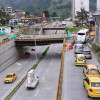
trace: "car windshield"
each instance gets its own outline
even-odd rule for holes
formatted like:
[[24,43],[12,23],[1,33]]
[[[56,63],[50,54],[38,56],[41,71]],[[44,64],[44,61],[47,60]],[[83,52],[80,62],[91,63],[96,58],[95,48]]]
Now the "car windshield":
[[86,35],[83,33],[78,33],[78,35]]
[[81,46],[77,46],[74,48],[81,49],[83,48]]
[[77,57],[77,59],[80,61],[82,61],[86,58],[82,57]]
[[10,75],[7,75],[6,78],[12,78],[14,76]]
[[90,51],[83,51],[84,54],[89,55],[90,53]]
[[99,72],[99,70],[97,69],[88,69],[88,72]]
[[91,82],[91,87],[100,87],[100,82]]

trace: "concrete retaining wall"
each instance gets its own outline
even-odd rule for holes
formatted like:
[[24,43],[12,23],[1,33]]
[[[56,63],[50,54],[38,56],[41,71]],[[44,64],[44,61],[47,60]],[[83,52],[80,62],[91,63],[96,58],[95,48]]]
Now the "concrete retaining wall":
[[4,70],[17,61],[24,52],[24,48],[23,50],[24,47],[17,48],[15,47],[15,43],[13,39],[12,41],[10,41],[4,44],[0,45],[0,72]]

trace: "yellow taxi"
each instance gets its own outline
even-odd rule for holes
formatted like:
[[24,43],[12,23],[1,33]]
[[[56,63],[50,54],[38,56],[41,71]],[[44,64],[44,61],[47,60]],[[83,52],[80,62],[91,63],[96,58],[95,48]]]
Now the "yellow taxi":
[[95,36],[95,32],[93,31],[94,32],[90,32],[90,36]]
[[83,85],[85,88],[88,94],[88,97],[100,97],[100,77],[90,76],[86,76],[88,77],[85,77],[83,81]]
[[76,54],[75,59],[75,65],[86,65],[86,61],[85,56],[84,54]]
[[94,75],[99,76],[100,76],[100,72],[98,68],[99,67],[93,64],[88,64],[83,67],[83,72],[85,75],[86,76]]
[[5,83],[11,83],[15,81],[17,77],[15,73],[10,73],[5,77],[4,82]]

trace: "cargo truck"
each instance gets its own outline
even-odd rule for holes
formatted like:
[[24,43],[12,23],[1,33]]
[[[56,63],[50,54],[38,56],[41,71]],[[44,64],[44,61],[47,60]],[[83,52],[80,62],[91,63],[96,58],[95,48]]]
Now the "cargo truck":
[[34,70],[30,70],[27,74],[27,80],[26,87],[29,88],[35,88],[39,82],[39,79],[38,78],[40,77],[36,76],[35,75],[35,71]]

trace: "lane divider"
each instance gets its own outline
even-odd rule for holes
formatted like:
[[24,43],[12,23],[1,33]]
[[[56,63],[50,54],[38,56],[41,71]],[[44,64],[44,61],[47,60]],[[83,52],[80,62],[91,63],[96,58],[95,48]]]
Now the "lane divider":
[[64,54],[65,42],[65,36],[64,38],[62,51],[61,63],[60,68],[59,79],[58,84],[57,95],[56,100],[61,100],[61,95],[62,89],[62,85],[63,73],[64,60]]
[[[9,100],[18,89],[24,82],[26,80],[27,76],[25,75],[21,81],[15,86],[17,87],[14,87],[11,91],[4,99],[5,100]],[[29,71],[32,69],[35,69],[44,57],[47,53],[50,47],[49,45],[42,54],[36,63],[37,64],[35,64],[31,67]]]

